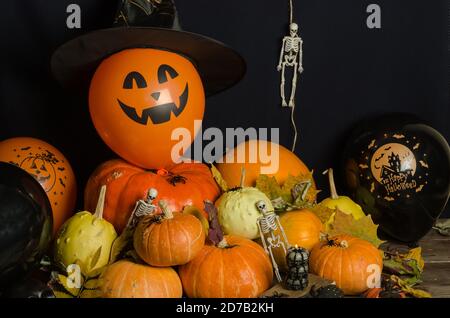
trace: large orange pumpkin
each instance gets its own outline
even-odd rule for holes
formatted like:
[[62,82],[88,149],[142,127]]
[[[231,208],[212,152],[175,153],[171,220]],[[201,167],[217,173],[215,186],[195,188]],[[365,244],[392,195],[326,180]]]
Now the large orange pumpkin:
[[100,277],[100,288],[101,297],[108,298],[181,298],[182,294],[182,287],[180,279],[175,270],[171,268],[157,268],[145,265],[137,264],[127,260],[121,260],[107,267]]
[[[99,65],[92,79],[89,94],[89,107],[92,120],[97,131],[106,144],[121,157],[139,166],[146,168],[163,168],[176,162],[183,154],[178,152],[172,153],[173,147],[179,142],[176,137],[172,140],[172,136],[178,128],[188,140],[184,140],[188,145],[192,142],[199,130],[200,125],[194,125],[194,121],[203,119],[205,103],[205,96],[201,79],[192,62],[180,55],[169,51],[147,48],[137,48],[122,51],[107,58]],[[188,137],[183,132],[189,132]]]
[[205,241],[205,234],[202,223],[194,216],[190,214],[184,214],[177,212],[173,213],[160,202],[163,207],[164,216],[159,220],[155,221],[154,216],[147,216],[139,222],[134,234],[134,246],[137,253],[145,262],[153,266],[163,267],[180,265],[188,263],[197,255],[204,245]]
[[27,137],[19,137],[5,140],[0,142],[0,161],[8,162],[20,167],[29,173],[39,182],[46,192],[52,205],[53,215],[53,234],[54,236],[62,224],[73,214],[76,198],[76,181],[74,173],[69,162],[59,150],[44,141]]
[[94,210],[98,199],[98,194],[102,185],[107,185],[108,189],[103,216],[106,220],[113,224],[119,233],[123,230],[138,200],[145,199],[149,190],[153,188],[158,189],[158,196],[154,203],[156,204],[161,200],[165,200],[172,211],[182,211],[185,206],[193,205],[202,210],[204,200],[214,201],[220,195],[220,190],[207,166],[199,163],[183,163],[175,165],[167,170],[150,171],[139,168],[122,160],[112,160],[104,163],[95,170],[88,181],[85,191],[85,209],[89,211]]
[[376,283],[380,281],[383,264],[382,259],[381,252],[369,242],[349,235],[339,235],[319,243],[311,250],[309,261],[310,271],[319,276],[336,282],[336,285],[343,290],[344,294],[349,295],[358,295],[364,292],[369,288],[376,287]]
[[251,140],[240,144],[235,148],[229,151],[217,164],[217,168],[230,188],[240,186],[242,168],[245,168],[245,180],[243,186],[251,187],[255,185],[256,180],[260,174],[264,174],[276,177],[277,181],[282,185],[289,175],[298,176],[296,175],[307,174],[310,172],[307,166],[293,153],[281,145],[263,140]]
[[271,286],[273,277],[272,266],[268,256],[262,247],[256,243],[248,239],[236,236],[225,236],[225,240],[217,246],[205,245],[196,257],[189,263],[179,267],[179,273],[186,296],[193,298],[244,298],[257,297]]
[[[312,212],[304,208],[303,210],[286,212],[282,213],[280,217],[280,222],[284,230],[289,243],[292,247],[296,245],[304,248],[310,251],[320,240],[321,234],[324,230],[324,227],[319,218]],[[274,249],[274,256],[278,266],[279,266],[282,271],[287,271],[286,254],[283,249],[280,247]]]

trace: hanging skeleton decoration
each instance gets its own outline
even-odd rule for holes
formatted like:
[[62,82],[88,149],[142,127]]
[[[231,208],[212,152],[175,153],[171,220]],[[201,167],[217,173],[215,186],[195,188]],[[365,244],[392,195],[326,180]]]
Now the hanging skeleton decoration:
[[[279,269],[274,257],[274,248],[282,248],[286,254],[289,247],[290,247],[285,233],[283,228],[280,223],[279,216],[274,213],[274,211],[267,211],[267,204],[261,200],[256,203],[256,206],[262,214],[262,216],[258,218],[257,222],[259,230],[262,243],[266,252],[270,257],[273,265],[274,271],[278,281],[281,282],[282,280]],[[279,227],[282,236],[274,233]]]
[[[295,97],[297,81],[297,73],[303,73],[302,60],[302,39],[298,35],[298,25],[295,23],[291,23],[289,28],[290,30],[290,36],[284,36],[279,61],[277,68],[278,71],[281,71],[281,88],[282,107],[295,107]],[[286,102],[285,93],[285,75],[286,67],[293,67],[294,73],[293,71],[292,85],[289,103]]]
[[131,227],[131,228],[135,227],[141,218],[143,217],[154,213],[157,206],[153,204],[153,202],[156,198],[158,194],[157,190],[153,188],[151,188],[148,192],[145,200],[141,200],[143,199],[137,201],[134,209],[128,221],[127,227]]
[[[277,67],[277,71],[281,73],[281,81],[280,90],[282,107],[291,107],[291,121],[294,132],[294,139],[291,151],[295,151],[297,136],[297,129],[294,118],[295,98],[297,86],[298,74],[303,72],[303,42],[301,38],[298,34],[299,29],[298,24],[293,22],[293,7],[292,0],[290,0],[290,14],[289,35],[283,38],[281,50]],[[286,80],[286,69],[292,67],[293,71],[291,89],[288,102],[287,103],[285,86]]]

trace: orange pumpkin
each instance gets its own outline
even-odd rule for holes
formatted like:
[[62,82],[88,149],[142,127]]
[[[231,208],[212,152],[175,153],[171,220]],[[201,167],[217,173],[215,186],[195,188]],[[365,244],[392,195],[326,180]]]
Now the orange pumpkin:
[[358,295],[375,286],[373,284],[380,281],[382,268],[383,266],[381,252],[369,242],[349,235],[339,235],[319,243],[313,248],[310,254],[309,263],[311,272],[319,276],[336,282],[337,286],[342,289],[345,295]]
[[[245,180],[243,186],[250,187],[255,186],[256,180],[260,174],[264,174],[274,176],[280,184],[284,183],[289,175],[297,176],[303,174],[308,174],[310,171],[306,165],[293,153],[281,145],[263,140],[251,140],[240,144],[225,155],[217,164],[217,168],[230,188],[240,186],[242,168],[245,168]],[[269,165],[267,158],[272,158],[272,161]],[[264,156],[261,158],[260,154]]]
[[[324,230],[324,227],[319,218],[312,212],[304,208],[303,210],[286,212],[282,213],[280,217],[280,222],[284,230],[289,243],[293,246],[297,245],[306,249],[309,251],[320,241],[321,234]],[[282,271],[287,271],[286,254],[283,249],[280,247],[274,249],[274,256],[278,266],[279,266]]]
[[182,287],[180,279],[175,270],[171,268],[157,268],[145,265],[137,264],[127,260],[121,260],[107,267],[100,277],[100,293],[102,298],[181,298],[182,294]]
[[158,201],[164,213],[164,217],[156,221],[154,216],[148,216],[139,222],[134,234],[134,246],[137,253],[145,262],[153,266],[163,267],[180,265],[188,263],[197,255],[204,245],[205,239],[205,234],[202,223],[194,216],[190,214],[173,213],[165,206],[164,201]]
[[177,128],[182,132],[189,132],[189,140],[182,140],[190,145],[199,131],[200,125],[194,125],[194,121],[203,119],[205,103],[205,96],[201,78],[192,62],[180,55],[169,51],[147,48],[136,48],[121,51],[112,55],[101,62],[92,78],[89,94],[89,107],[92,120],[97,131],[106,144],[121,157],[134,164],[146,168],[164,168],[176,162],[184,154],[176,151],[172,154],[173,147],[180,141],[171,137]]
[[192,261],[185,265],[179,266],[179,273],[186,296],[193,298],[244,298],[257,297],[271,286],[273,277],[272,266],[268,256],[262,247],[250,240],[242,237],[234,236],[225,236],[225,239],[218,246],[206,245]]
[[39,182],[46,192],[52,206],[53,214],[53,236],[58,230],[65,221],[72,215],[75,205],[77,188],[75,176],[69,162],[59,150],[47,143],[37,139],[25,137],[18,137],[5,140],[0,142],[0,161],[8,162],[20,167],[29,173]]
[[202,209],[204,200],[214,201],[220,195],[220,190],[207,166],[199,163],[184,163],[175,165],[167,170],[150,171],[139,168],[122,160],[112,160],[104,163],[97,168],[88,181],[85,191],[85,210],[95,209],[99,191],[102,185],[107,185],[108,191],[106,198],[104,212],[104,218],[115,226],[116,230],[120,233],[124,228],[138,200],[145,199],[149,190],[154,188],[158,190],[158,197],[153,203],[157,204],[160,200],[165,200],[172,211],[182,211],[185,206],[192,205]]

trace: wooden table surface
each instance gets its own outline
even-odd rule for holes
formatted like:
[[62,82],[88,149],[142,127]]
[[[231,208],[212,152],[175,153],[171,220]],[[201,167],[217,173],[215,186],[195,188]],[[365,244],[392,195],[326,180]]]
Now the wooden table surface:
[[422,248],[422,253],[425,263],[424,271],[422,278],[423,282],[418,287],[429,291],[433,297],[441,297],[450,298],[450,237],[440,235],[437,231],[433,229],[418,243]]

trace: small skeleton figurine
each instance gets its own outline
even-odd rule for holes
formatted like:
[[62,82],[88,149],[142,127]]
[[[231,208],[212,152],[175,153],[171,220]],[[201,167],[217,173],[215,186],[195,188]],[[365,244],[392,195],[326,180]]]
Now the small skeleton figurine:
[[137,201],[134,209],[128,221],[127,227],[134,227],[143,216],[146,216],[151,214],[155,212],[156,207],[157,206],[153,204],[153,202],[156,198],[158,194],[157,190],[153,188],[151,188],[148,192],[145,200],[141,200],[143,199]]
[[[274,211],[267,211],[266,203],[262,199],[256,203],[256,206],[263,216],[259,217],[257,221],[258,226],[261,238],[264,248],[266,252],[270,257],[273,265],[274,271],[279,282],[283,281],[282,280],[278,267],[274,258],[274,249],[281,247],[284,251],[286,253],[289,247],[289,244],[285,233],[280,223],[279,216],[274,213]],[[281,233],[282,237],[273,233],[279,228]]]
[[[276,70],[281,71],[281,88],[282,107],[287,107],[288,106],[292,108],[295,106],[295,97],[297,81],[297,72],[303,73],[302,58],[303,53],[302,48],[303,41],[298,35],[298,24],[291,22],[289,27],[290,31],[290,36],[285,36],[283,39],[282,46],[280,54],[279,63]],[[289,101],[289,105],[286,101],[285,94],[285,71],[286,67],[293,67],[293,75],[291,93]]]

